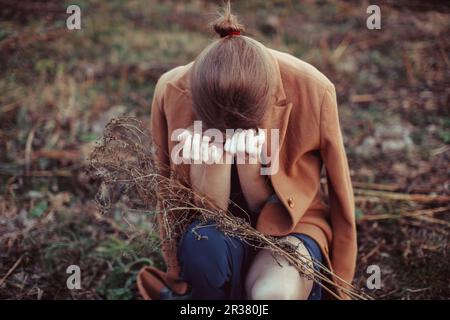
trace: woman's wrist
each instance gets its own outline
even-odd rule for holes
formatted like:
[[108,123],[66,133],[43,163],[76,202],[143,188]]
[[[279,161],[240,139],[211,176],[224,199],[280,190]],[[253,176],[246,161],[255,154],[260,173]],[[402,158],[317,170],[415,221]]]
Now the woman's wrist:
[[250,164],[237,164],[239,179],[242,191],[247,202],[249,209],[253,211],[259,211],[264,204],[265,204],[267,200],[274,192],[272,187],[270,181],[267,176],[261,175],[260,171],[261,167],[261,164]]
[[206,163],[198,164],[191,164],[190,168],[191,184],[193,189],[200,194],[207,197],[212,201],[220,208],[224,210],[228,209],[228,203],[230,195],[231,181],[231,164],[224,163],[207,164]]

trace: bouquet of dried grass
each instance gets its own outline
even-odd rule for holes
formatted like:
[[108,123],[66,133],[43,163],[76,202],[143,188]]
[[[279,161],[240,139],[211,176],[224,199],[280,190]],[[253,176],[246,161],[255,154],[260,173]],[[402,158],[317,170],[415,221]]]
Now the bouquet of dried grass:
[[[162,224],[166,231],[160,245],[165,241],[170,242],[179,238],[188,224],[194,219],[207,222],[213,222],[224,234],[239,238],[252,246],[271,250],[275,257],[283,257],[300,271],[302,275],[311,279],[316,282],[331,295],[339,299],[335,289],[340,290],[352,299],[372,299],[368,295],[332,273],[325,265],[319,264],[320,272],[313,268],[311,259],[300,254],[294,245],[282,239],[265,235],[253,228],[247,221],[217,207],[213,202],[192,190],[173,175],[168,177],[159,173],[161,169],[157,164],[153,156],[154,152],[151,138],[138,119],[131,117],[125,117],[112,120],[106,127],[104,135],[99,145],[95,147],[90,160],[90,171],[101,183],[96,199],[102,211],[108,211],[115,202],[122,201],[126,195],[126,205],[132,209],[139,209],[153,214],[154,222],[155,232]],[[344,285],[336,284],[331,280],[332,276]],[[171,218],[176,212],[176,219]]]

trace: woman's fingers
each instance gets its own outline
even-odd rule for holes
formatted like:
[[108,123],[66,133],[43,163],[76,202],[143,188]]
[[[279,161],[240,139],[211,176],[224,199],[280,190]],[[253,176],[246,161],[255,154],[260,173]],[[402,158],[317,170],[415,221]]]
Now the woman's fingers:
[[242,130],[241,132],[237,133],[236,153],[236,163],[240,164],[244,164],[246,161],[246,144],[247,130]]
[[209,161],[210,157],[210,144],[211,138],[208,136],[202,136],[197,133],[193,133],[187,130],[186,130],[177,136],[177,140],[183,142],[182,153],[182,157],[185,162],[189,163],[193,162],[198,164],[203,162],[205,163]]
[[185,130],[177,136],[177,141],[182,141],[189,136],[193,134],[188,130]]
[[246,144],[247,130],[242,130],[241,132],[237,134],[236,153],[236,154],[240,154],[245,155],[246,149]]
[[227,137],[225,143],[224,147],[224,151],[229,153],[230,152],[231,140],[232,137]]
[[212,145],[210,149],[211,151],[211,159],[212,163],[218,163],[219,161],[219,153],[217,147],[214,145]]
[[248,130],[246,136],[246,140],[245,142],[246,146],[246,151],[250,156],[253,152],[255,139],[254,138],[255,135],[253,130]]
[[195,163],[199,162],[200,158],[200,153],[201,135],[198,133],[194,133],[193,137],[192,138],[192,153],[191,157],[194,162]]
[[208,162],[209,158],[209,147],[210,137],[206,136],[203,136],[201,146],[201,160],[204,162]]
[[182,151],[182,157],[184,161],[190,161],[192,152],[191,151],[192,139],[192,135],[190,134],[188,135],[183,137],[184,141],[184,143]]
[[252,129],[244,130],[238,129],[231,137],[227,138],[224,146],[224,150],[232,155],[241,155],[246,153],[252,156],[258,156],[266,139],[264,130],[258,129],[258,133]]
[[256,164],[258,163],[259,155],[258,138],[258,136],[254,130],[253,130],[247,134],[247,150],[249,157],[249,163],[252,164]]
[[237,130],[233,135],[231,139],[229,151],[232,155],[235,155],[237,152],[237,145],[240,131],[241,130]]
[[247,130],[245,130],[237,129],[231,137],[226,140],[225,147],[224,146],[225,151],[233,155],[246,152],[246,138]]
[[262,129],[258,129],[258,145],[261,146],[265,143],[266,139],[266,135],[264,130]]
[[224,151],[234,156],[239,155],[241,156],[247,154],[252,158],[259,158],[264,142],[265,144],[266,136],[264,130],[258,128],[258,132],[252,129],[244,130],[238,129],[230,136],[226,138],[225,143],[222,150],[222,144],[218,145],[214,145],[214,151],[212,150],[211,137],[206,136],[186,130],[177,136],[177,140],[183,144],[182,151],[182,159],[187,162],[193,161],[195,163],[206,163],[210,161],[216,163],[222,155],[223,151]]
[[256,152],[258,157],[261,159],[262,155],[262,153],[263,147],[266,142],[266,135],[265,130],[259,129],[258,130],[258,137],[257,148]]
[[189,135],[184,135],[181,137],[184,141],[182,153],[183,160],[187,163],[192,163],[196,164],[205,163],[209,164],[214,163],[219,163],[221,155],[222,154],[216,145],[210,143],[212,139],[208,136],[202,136],[199,134],[191,134]]

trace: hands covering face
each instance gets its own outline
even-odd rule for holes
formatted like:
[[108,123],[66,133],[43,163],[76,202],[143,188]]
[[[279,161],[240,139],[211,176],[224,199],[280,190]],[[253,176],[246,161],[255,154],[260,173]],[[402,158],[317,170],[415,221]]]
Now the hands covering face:
[[228,134],[224,145],[222,141],[212,141],[211,137],[207,135],[202,136],[198,133],[193,133],[188,130],[183,131],[176,139],[183,144],[182,151],[182,158],[185,163],[205,163],[209,164],[216,163],[223,163],[224,153],[231,156],[225,158],[225,163],[229,157],[232,162],[232,157],[236,156],[240,161],[247,159],[252,163],[256,163],[261,158],[262,149],[266,139],[265,131],[258,128],[258,131],[251,129],[244,130],[239,129],[230,134]]
[[226,140],[224,147],[225,151],[234,156],[243,156],[248,157],[252,159],[259,159],[266,138],[264,130],[258,130],[258,131],[251,129],[246,130],[239,130],[234,133],[230,138]]

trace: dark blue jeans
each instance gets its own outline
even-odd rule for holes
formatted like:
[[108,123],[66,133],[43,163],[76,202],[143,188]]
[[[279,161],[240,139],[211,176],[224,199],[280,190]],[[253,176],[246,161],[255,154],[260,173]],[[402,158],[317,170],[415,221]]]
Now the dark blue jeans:
[[[204,223],[194,222],[187,229],[180,242],[178,249],[178,257],[181,268],[181,278],[190,284],[190,298],[199,300],[212,299],[227,299],[238,300],[245,299],[245,276],[257,251],[258,250],[237,238],[224,235],[213,223]],[[322,263],[322,255],[319,247],[313,239],[304,234],[294,233],[292,235],[303,241],[311,256],[316,261]],[[315,282],[308,300],[321,300],[321,287]],[[314,268],[318,269],[319,265],[315,264]]]

